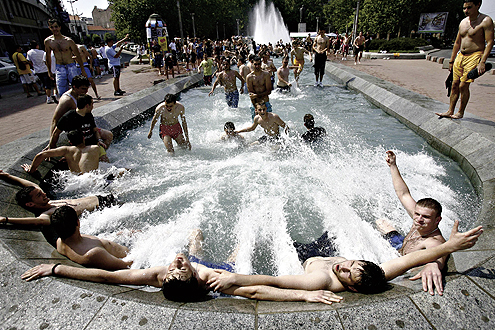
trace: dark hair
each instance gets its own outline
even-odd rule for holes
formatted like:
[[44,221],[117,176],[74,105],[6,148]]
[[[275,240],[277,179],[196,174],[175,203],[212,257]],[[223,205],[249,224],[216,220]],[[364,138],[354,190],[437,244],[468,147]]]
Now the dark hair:
[[69,132],[68,131],[67,135],[70,143],[74,146],[81,145],[79,144],[84,143],[84,138],[82,132],[78,130],[73,130]]
[[176,103],[177,99],[176,95],[174,94],[170,94],[170,93],[165,95],[164,100],[167,103]]
[[37,45],[38,47],[38,42],[34,40],[33,39],[30,43],[30,48],[32,49],[36,49]]
[[418,200],[416,204],[418,206],[427,208],[431,209],[435,211],[437,217],[441,216],[442,211],[442,207],[440,203],[434,199],[432,198],[425,198]]
[[253,62],[254,62],[257,61],[255,62],[260,61],[261,63],[261,58],[257,55],[256,54],[253,58]]
[[482,0],[464,0],[464,3],[472,2],[474,5],[478,5],[478,3],[481,7]]
[[183,281],[176,278],[171,278],[173,279],[163,281],[162,290],[163,294],[165,298],[172,301],[183,302],[187,302],[198,301],[203,299],[207,292],[205,289],[201,288],[197,279],[195,276],[191,276],[191,277]]
[[87,105],[91,105],[93,98],[88,94],[84,94],[86,95],[82,95],[78,96],[77,101],[77,107],[78,109],[82,109],[86,107]]
[[309,129],[310,129],[314,128],[314,117],[310,114],[306,114],[304,117],[304,126]]
[[235,126],[233,122],[226,122],[224,126],[224,129],[231,130],[235,130]]
[[385,291],[389,286],[385,277],[385,273],[380,266],[370,261],[359,260],[363,269],[360,279],[352,286],[360,293],[368,294],[379,293]]
[[88,88],[90,84],[88,78],[82,75],[77,75],[72,79],[71,86],[74,87],[78,88],[82,86],[87,86]]
[[31,192],[36,188],[33,186],[26,186],[28,187],[24,187],[17,192],[15,197],[16,201],[21,207],[26,208],[26,204],[30,202],[32,202],[32,197],[30,196]]
[[70,206],[65,205],[60,207],[55,210],[51,217],[51,224],[59,237],[63,240],[73,235],[76,230],[77,225],[78,221],[78,216],[76,211]]
[[57,18],[52,18],[48,20],[48,25],[52,25],[52,24],[56,23],[61,27],[62,25],[59,19]]

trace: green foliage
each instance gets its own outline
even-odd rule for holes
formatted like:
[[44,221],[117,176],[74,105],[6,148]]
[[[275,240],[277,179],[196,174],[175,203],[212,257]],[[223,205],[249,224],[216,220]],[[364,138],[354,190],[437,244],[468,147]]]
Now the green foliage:
[[374,50],[385,51],[389,52],[408,51],[417,51],[417,47],[425,46],[429,44],[425,39],[417,38],[395,38],[388,41],[384,39],[373,39],[370,44],[369,49]]
[[101,44],[101,40],[102,41],[99,35],[95,34],[91,34],[91,40],[93,44],[93,45],[97,45]]

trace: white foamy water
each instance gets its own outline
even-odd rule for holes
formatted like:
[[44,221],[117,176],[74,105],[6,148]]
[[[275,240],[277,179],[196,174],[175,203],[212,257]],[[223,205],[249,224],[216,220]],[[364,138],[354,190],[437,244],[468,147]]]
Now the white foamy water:
[[260,0],[255,6],[250,14],[250,18],[249,23],[251,32],[256,43],[261,44],[266,44],[270,43],[274,46],[281,39],[284,43],[292,43],[288,29],[285,24],[282,15],[272,2],[266,3],[265,0]]
[[[347,90],[324,77],[325,88],[314,88],[311,64],[307,63],[300,80],[300,89],[291,95],[273,92],[270,98],[274,111],[292,128],[279,149],[266,146],[242,148],[235,144],[220,141],[225,121],[233,121],[238,130],[251,124],[248,96],[241,95],[239,109],[227,108],[221,88],[212,97],[208,97],[209,88],[198,88],[182,94],[181,102],[185,105],[192,151],[176,149],[176,156],[168,155],[156,127],[151,140],[146,139],[150,120],[110,147],[109,156],[117,167],[132,168],[132,172],[107,185],[102,179],[103,175],[89,174],[77,177],[67,174],[62,175],[67,187],[58,194],[66,196],[78,196],[109,192],[115,193],[124,204],[83,215],[81,222],[81,232],[112,239],[131,247],[129,258],[134,260],[134,268],[162,265],[171,261],[177,252],[184,251],[190,231],[197,227],[204,231],[206,256],[211,261],[225,261],[238,244],[237,271],[244,273],[299,274],[302,270],[291,241],[309,242],[317,238],[326,230],[333,236],[340,256],[383,262],[397,255],[374,227],[374,220],[385,217],[390,219],[399,231],[406,232],[413,224],[394,193],[389,169],[385,161],[385,151],[391,149],[396,152],[399,168],[415,199],[431,197],[440,201],[445,209],[440,227],[445,236],[449,235],[454,219],[461,219],[461,225],[465,230],[475,220],[480,204],[471,186],[456,164],[433,150],[421,139],[394,119],[368,103],[363,96]],[[305,113],[314,114],[316,126],[324,126],[329,135],[322,145],[311,147],[299,141],[299,135],[305,131],[302,120]],[[243,133],[248,142],[254,141],[263,134],[259,127],[255,132]]]

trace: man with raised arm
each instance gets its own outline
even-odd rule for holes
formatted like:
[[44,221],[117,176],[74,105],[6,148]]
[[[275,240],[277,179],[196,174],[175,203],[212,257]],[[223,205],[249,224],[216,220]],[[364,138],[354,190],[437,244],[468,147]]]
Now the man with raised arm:
[[[399,234],[387,219],[381,219],[376,222],[379,230],[389,241],[393,247],[397,249],[402,256],[412,252],[437,246],[445,242],[438,225],[442,218],[441,215],[442,208],[439,202],[431,198],[424,198],[416,202],[411,195],[408,187],[402,177],[396,163],[396,155],[391,151],[387,151],[387,156],[386,161],[390,168],[394,189],[401,203],[409,215],[413,220],[413,225],[408,233],[405,237]],[[423,289],[433,295],[435,286],[439,295],[443,295],[442,270],[445,267],[447,256],[444,256],[428,264],[417,274],[410,280],[422,279]]]
[[[492,18],[479,12],[482,0],[464,0],[463,9],[464,13],[467,17],[463,19],[459,25],[459,30],[454,45],[449,65],[449,71],[453,71],[453,77],[449,108],[447,112],[443,113],[436,113],[440,118],[447,117],[454,119],[462,119],[470,96],[469,86],[474,79],[468,79],[468,73],[477,67],[478,75],[482,75],[485,71],[485,64],[494,44],[494,24]],[[458,113],[454,114],[459,95],[460,95],[460,104]]]
[[[178,98],[173,94],[167,94],[164,98],[164,102],[161,103],[156,107],[155,112],[148,135],[148,139],[152,138],[152,133],[157,120],[161,117],[159,136],[163,141],[168,152],[170,153],[174,153],[172,139],[176,141],[179,146],[191,150],[191,145],[189,141],[188,130],[185,114],[185,109],[183,105],[175,100]],[[181,118],[182,126],[179,122],[179,117]],[[183,131],[185,135],[184,139]]]
[[[81,74],[86,77],[86,72],[77,68],[73,56],[82,69],[83,67],[83,61],[78,50],[77,46],[72,39],[61,34],[61,24],[59,20],[55,19],[50,19],[48,22],[48,26],[52,33],[52,35],[46,38],[44,42],[45,47],[47,68],[51,68],[51,53],[54,53],[56,61],[56,82],[58,91],[60,95],[68,91],[75,76]],[[51,79],[54,79],[50,70],[48,73]]]
[[[129,285],[147,285],[162,288],[164,295],[167,299],[178,301],[192,301],[204,299],[207,292],[212,289],[227,294],[262,300],[322,302],[328,304],[341,301],[343,298],[332,293],[347,290],[374,293],[386,289],[387,281],[399,276],[411,268],[454,252],[472,247],[484,230],[480,226],[464,233],[458,233],[458,221],[455,221],[450,240],[434,248],[414,252],[384,263],[379,266],[372,263],[379,273],[370,275],[363,269],[366,262],[338,257],[336,258],[316,257],[308,259],[305,263],[305,274],[301,275],[270,276],[262,275],[244,275],[232,273],[228,271],[230,264],[214,265],[195,258],[199,262],[192,262],[182,253],[178,253],[171,265],[142,269],[128,269],[111,272],[103,270],[78,268],[57,264],[42,264],[34,267],[22,274],[21,278],[28,281],[47,276],[57,276],[102,283],[109,283]],[[197,253],[191,246],[201,246],[201,244],[189,243],[189,252],[192,256]],[[193,240],[201,243],[201,236]],[[199,232],[192,236],[198,237]]]

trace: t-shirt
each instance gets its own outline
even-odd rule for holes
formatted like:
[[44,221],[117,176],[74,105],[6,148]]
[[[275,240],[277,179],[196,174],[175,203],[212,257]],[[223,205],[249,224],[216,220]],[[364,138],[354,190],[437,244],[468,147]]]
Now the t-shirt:
[[326,131],[324,128],[320,127],[315,127],[305,132],[302,136],[303,140],[307,142],[313,142],[317,141],[326,135]]
[[30,49],[27,53],[27,59],[33,63],[33,69],[35,74],[38,74],[48,72],[48,69],[44,61],[44,57],[45,53],[43,50],[35,49]]
[[107,46],[105,48],[105,52],[107,59],[108,57],[109,65],[112,67],[116,66],[120,66],[120,57],[115,58],[114,56],[117,54],[115,50],[116,47],[114,46],[111,47]]
[[65,114],[61,117],[57,124],[57,128],[63,131],[68,132],[73,130],[77,130],[81,131],[82,135],[84,136],[86,145],[96,145],[98,141],[94,132],[94,129],[96,126],[93,115],[89,113],[84,116],[82,116],[75,111],[77,110],[70,110]]
[[[54,55],[54,52],[51,52],[51,71],[54,75],[56,72],[56,59]],[[46,66],[46,52],[44,52],[43,56],[43,60],[45,63]]]
[[204,68],[204,74],[205,76],[209,76],[212,75],[212,68],[214,63],[213,62],[211,58],[206,59],[208,60],[203,60],[199,66]]
[[25,62],[27,61],[23,54],[18,52],[15,52],[12,57],[13,61],[17,68],[17,70],[20,75],[32,73],[30,67],[30,65],[26,63],[26,68],[25,70],[21,70],[18,63],[21,62]]

